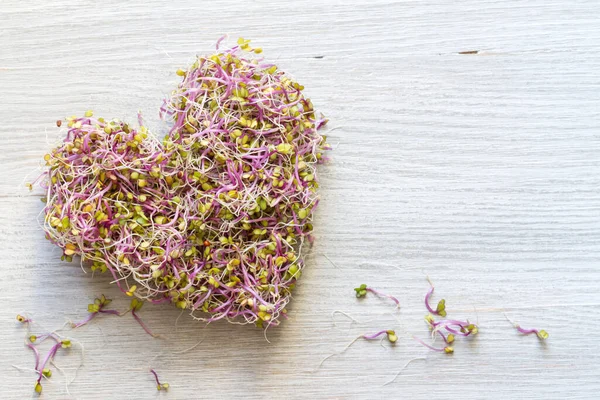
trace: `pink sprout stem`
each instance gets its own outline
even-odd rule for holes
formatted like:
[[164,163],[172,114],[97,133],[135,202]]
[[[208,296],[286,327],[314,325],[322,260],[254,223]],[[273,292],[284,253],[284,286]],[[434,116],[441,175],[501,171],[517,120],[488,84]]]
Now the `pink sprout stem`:
[[161,385],[161,384],[159,380],[158,376],[154,369],[150,369],[150,371],[154,376],[158,387],[159,386]]
[[444,352],[445,350],[445,348],[438,348],[430,345],[426,343],[422,340],[418,338],[413,336],[414,341],[415,340],[424,346],[434,351],[440,352]]
[[388,331],[387,330],[383,330],[373,334],[366,334],[362,335],[363,338],[369,340],[375,339],[385,334],[387,334]]
[[95,313],[91,313],[84,319],[76,323],[72,324],[73,329],[74,328],[78,328],[85,325],[91,321],[98,313],[96,311]]
[[59,342],[54,345],[50,350],[37,370],[39,375],[39,377],[37,381],[39,383],[41,380],[43,375],[42,372],[48,362],[49,361],[54,358],[59,348],[63,345]]
[[437,331],[437,332],[442,338],[447,345],[449,343],[446,336],[440,331]]
[[380,292],[372,288],[368,287],[367,286],[366,290],[378,296],[382,297],[386,297],[392,300],[397,306],[398,307],[400,307],[400,303],[398,299],[395,297],[391,295]]
[[431,314],[436,314],[437,316],[437,311],[432,308],[429,303],[431,297],[434,291],[434,287],[432,285],[430,289],[427,293],[425,297],[425,305],[427,309]]
[[26,345],[28,347],[34,352],[35,360],[35,369],[37,372],[39,365],[40,357],[39,353],[37,349],[33,344],[28,342]]
[[145,331],[149,335],[154,337],[155,336],[151,331],[144,323],[141,319],[136,313],[133,309],[131,311],[132,315],[134,318],[140,325]]
[[531,334],[538,334],[540,330],[536,329],[525,329],[517,325],[515,328],[521,333],[526,335]]

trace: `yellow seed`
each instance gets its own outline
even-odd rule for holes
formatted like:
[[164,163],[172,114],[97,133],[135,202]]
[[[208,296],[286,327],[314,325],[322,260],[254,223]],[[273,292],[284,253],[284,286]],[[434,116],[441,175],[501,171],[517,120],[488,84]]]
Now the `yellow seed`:
[[280,266],[287,261],[287,259],[286,257],[278,256],[275,260],[275,264],[278,266]]
[[179,68],[176,72],[177,75],[180,76],[185,76],[186,74],[186,72],[184,70],[180,69]]
[[85,117],[92,117],[93,115],[93,111],[91,110],[87,110],[85,113]]

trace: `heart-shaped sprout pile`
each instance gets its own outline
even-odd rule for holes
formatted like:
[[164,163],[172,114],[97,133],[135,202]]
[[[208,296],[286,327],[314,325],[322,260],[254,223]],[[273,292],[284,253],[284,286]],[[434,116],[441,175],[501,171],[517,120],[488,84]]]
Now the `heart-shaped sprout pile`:
[[161,109],[161,115],[173,124],[162,143],[143,126],[136,128],[122,121],[96,118],[89,111],[84,117],[67,119],[69,128],[65,142],[44,157],[48,168],[41,183],[46,190],[45,225],[48,239],[63,249],[65,259],[79,254],[94,271],[109,271],[123,292],[155,303],[169,301],[184,309],[189,309],[196,318],[209,321],[225,318],[265,326],[279,323],[303,266],[303,243],[310,238],[313,211],[318,203],[316,165],[323,160],[322,153],[327,147],[324,137],[317,132],[327,121],[314,111],[312,103],[302,93],[303,87],[275,66],[251,55],[262,50],[251,48],[248,41],[240,40],[236,46],[207,57],[198,57],[188,70],[176,71],[183,79]]

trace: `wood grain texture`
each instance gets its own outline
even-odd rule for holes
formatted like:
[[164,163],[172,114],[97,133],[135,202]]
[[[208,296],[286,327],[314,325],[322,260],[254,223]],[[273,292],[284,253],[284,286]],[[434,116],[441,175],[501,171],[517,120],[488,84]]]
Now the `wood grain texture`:
[[[316,218],[317,241],[290,309],[291,319],[267,333],[270,343],[253,327],[216,323],[205,328],[169,306],[145,307],[140,314],[154,330],[169,340],[149,339],[131,318],[103,318],[68,334],[85,345],[85,363],[66,392],[80,360],[77,347],[56,359],[68,378],[57,372],[44,387],[43,399],[343,398],[592,399],[600,389],[600,357],[598,346],[600,291],[600,24],[597,1],[342,1],[297,2],[174,1],[2,1],[0,8],[0,246],[2,273],[0,277],[0,398],[25,399],[33,394],[34,375],[11,366],[32,367],[34,358],[23,345],[23,329],[14,322],[15,313],[28,311],[47,328],[58,328],[64,320],[84,317],[88,301],[103,292],[121,309],[128,303],[104,277],[83,273],[78,265],[59,262],[59,252],[44,240],[37,218],[42,206],[37,193],[29,193],[23,186],[39,169],[41,157],[60,136],[54,120],[92,108],[99,115],[132,119],[140,109],[155,132],[165,133],[156,113],[162,98],[176,83],[175,69],[188,64],[196,53],[210,52],[220,34],[250,38],[305,86],[315,105],[331,119],[332,162],[320,170],[322,202]],[[426,273],[436,282],[436,295],[444,296],[452,316],[477,318],[482,329],[476,340],[458,342],[454,356],[426,352],[410,335],[427,336],[422,299],[427,290]],[[360,333],[395,327],[401,336],[395,347],[359,342],[315,371],[322,357],[341,350]],[[362,282],[398,296],[403,308],[395,315],[391,305],[373,296],[358,302],[351,289]],[[502,316],[502,309],[524,325],[548,329],[551,336],[544,346],[532,337],[520,337]],[[147,368],[152,367],[171,385],[170,393],[158,393]],[[393,384],[383,386],[410,359],[424,356],[428,359],[413,362]],[[341,315],[332,321],[333,310],[344,310],[361,322],[352,324]],[[203,337],[203,343],[181,354]]]

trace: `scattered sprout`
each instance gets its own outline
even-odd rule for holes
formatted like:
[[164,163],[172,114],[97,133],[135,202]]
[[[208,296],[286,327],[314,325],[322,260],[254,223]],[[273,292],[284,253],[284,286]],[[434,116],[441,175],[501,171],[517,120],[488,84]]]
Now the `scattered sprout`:
[[517,331],[524,335],[535,334],[540,340],[544,340],[548,339],[549,335],[547,331],[543,330],[533,329],[527,329],[523,328],[518,324],[513,321],[505,314],[504,314],[506,319],[514,326]]
[[395,343],[398,339],[394,330],[385,330],[372,334],[366,334],[359,336],[367,340],[370,340],[378,338],[384,335],[386,335],[387,338],[390,343]]
[[155,371],[154,369],[150,369],[150,371],[154,376],[156,382],[157,388],[157,390],[168,390],[169,386],[169,384],[167,383],[161,383],[159,380],[158,375]]
[[435,347],[430,345],[426,343],[422,340],[418,338],[413,336],[414,341],[415,340],[424,346],[434,351],[440,352],[444,352],[447,354],[451,354],[454,352],[454,348],[450,346],[446,346],[442,348]]
[[87,309],[90,314],[83,320],[76,323],[72,323],[72,327],[75,328],[81,327],[91,321],[94,317],[100,313],[109,314],[120,315],[122,314],[115,310],[107,310],[103,308],[112,302],[112,300],[107,298],[102,294],[99,298],[95,298],[93,303],[89,303]]
[[442,299],[439,301],[435,310],[430,306],[429,302],[432,295],[434,291],[434,286],[429,278],[427,278],[428,282],[429,282],[431,287],[429,291],[427,293],[425,297],[425,305],[429,312],[432,314],[438,315],[444,317],[447,315],[445,308],[445,299]]
[[394,330],[384,330],[371,334],[364,334],[357,337],[351,342],[340,352],[331,354],[323,358],[315,371],[319,369],[326,360],[336,355],[342,354],[356,342],[360,339],[373,340],[381,337],[385,337],[391,344],[395,344],[397,342],[398,338]]
[[354,289],[357,298],[361,298],[366,296],[367,292],[370,292],[378,296],[382,297],[386,297],[390,299],[396,304],[398,308],[400,307],[400,303],[398,299],[395,297],[391,295],[385,294],[375,289],[369,287],[365,284],[361,284],[359,287],[355,288]]

